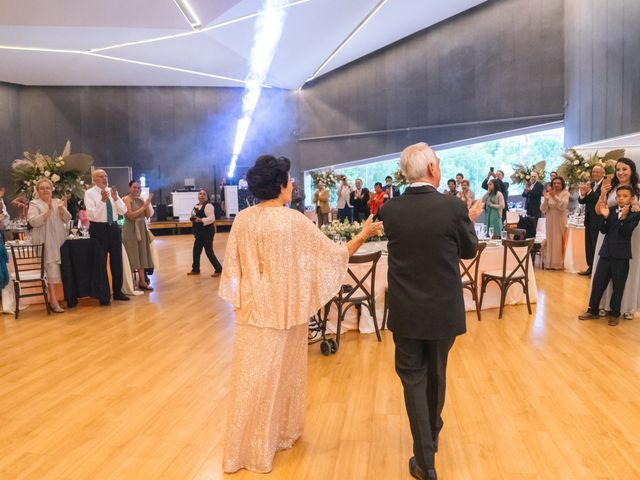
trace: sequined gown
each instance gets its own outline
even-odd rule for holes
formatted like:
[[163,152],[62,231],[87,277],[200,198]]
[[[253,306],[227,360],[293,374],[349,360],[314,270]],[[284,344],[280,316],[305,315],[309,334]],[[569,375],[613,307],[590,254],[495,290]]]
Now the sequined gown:
[[290,448],[302,434],[307,360],[307,324],[310,316],[338,292],[348,267],[348,252],[346,246],[335,244],[325,236],[302,213],[283,207],[262,207],[258,205],[241,211],[236,217],[227,244],[219,295],[233,305],[236,323],[231,372],[231,397],[223,457],[223,470],[231,473],[243,468],[262,473],[271,472],[275,451]]

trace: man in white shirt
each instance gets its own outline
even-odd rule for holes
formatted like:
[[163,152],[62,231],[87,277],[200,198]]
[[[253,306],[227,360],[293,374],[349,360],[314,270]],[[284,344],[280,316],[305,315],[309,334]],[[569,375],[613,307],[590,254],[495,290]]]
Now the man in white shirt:
[[[108,175],[103,169],[93,170],[92,177],[93,186],[85,192],[84,201],[88,218],[90,222],[89,232],[90,236],[99,242],[105,253],[105,260],[108,253],[109,257],[112,279],[113,300],[128,301],[128,297],[122,293],[123,276],[122,265],[122,244],[120,227],[118,223],[118,214],[124,215],[127,211],[127,207],[119,196],[116,187],[108,187]],[[102,306],[110,303],[101,301]]]
[[246,178],[246,174],[242,176],[242,177],[238,182],[238,189],[243,190],[247,190],[248,188],[248,182]]

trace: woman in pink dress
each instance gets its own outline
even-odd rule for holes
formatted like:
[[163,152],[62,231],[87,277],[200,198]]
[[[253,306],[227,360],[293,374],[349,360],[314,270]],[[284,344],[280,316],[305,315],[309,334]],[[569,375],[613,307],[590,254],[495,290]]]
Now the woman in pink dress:
[[564,267],[564,259],[565,243],[567,231],[569,193],[565,187],[565,182],[562,177],[556,176],[551,183],[551,189],[544,192],[544,200],[541,206],[541,211],[545,214],[546,228],[545,268],[555,270],[562,270]]
[[289,174],[290,162],[287,158],[262,155],[247,175],[249,190],[262,201],[257,205],[241,211],[235,218],[226,249],[219,295],[234,306],[236,325],[231,372],[232,386],[223,458],[223,470],[230,473],[243,469],[264,473],[270,472],[276,451],[290,448],[302,434],[307,360],[308,319],[338,292],[347,271],[349,256],[356,252],[368,237],[377,234],[382,227],[369,218],[360,233],[346,245],[334,244],[311,221],[299,212],[285,207],[291,200],[292,185]]

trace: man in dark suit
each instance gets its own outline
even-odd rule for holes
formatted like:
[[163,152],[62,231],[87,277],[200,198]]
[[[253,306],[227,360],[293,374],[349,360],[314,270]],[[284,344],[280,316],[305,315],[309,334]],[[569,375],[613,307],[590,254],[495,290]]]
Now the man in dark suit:
[[369,218],[370,212],[368,204],[369,200],[369,190],[362,187],[362,179],[356,179],[355,184],[355,189],[351,193],[350,202],[353,208],[353,216],[355,221],[362,222]]
[[457,197],[440,194],[437,190],[441,181],[440,162],[434,151],[423,142],[406,148],[401,154],[400,165],[410,184],[403,195],[390,200],[381,207],[380,214],[388,240],[389,264],[388,278],[389,324],[396,348],[395,359],[396,371],[403,384],[405,402],[414,443],[409,467],[412,477],[420,479],[436,479],[435,454],[438,444],[438,436],[443,424],[441,417],[444,402],[448,353],[457,336],[466,332],[465,311],[459,266],[459,258],[474,258],[478,242],[472,222],[482,213],[482,202],[477,202],[469,210]]
[[580,320],[598,319],[600,301],[610,281],[614,287],[610,302],[610,308],[608,324],[612,326],[618,325],[622,299],[629,270],[629,261],[632,257],[631,246],[631,234],[640,221],[640,213],[631,212],[631,205],[635,194],[631,186],[626,185],[618,187],[616,194],[617,209],[611,209],[607,206],[606,201],[599,202],[599,209],[604,219],[600,230],[605,236],[599,254],[600,258],[593,279],[588,311],[579,317]]
[[526,184],[522,195],[525,200],[525,207],[527,215],[536,219],[536,222],[541,216],[541,201],[544,191],[544,185],[539,180],[539,176],[537,172],[533,171],[530,176],[530,181]]
[[385,185],[384,189],[385,193],[387,196],[385,200],[386,201],[393,198],[400,196],[399,188],[393,185],[393,180],[391,176],[387,176],[385,179]]
[[591,175],[591,184],[580,185],[578,203],[585,205],[585,215],[584,219],[585,233],[585,250],[588,269],[579,275],[592,275],[592,270],[595,251],[598,234],[602,225],[603,217],[596,214],[595,209],[600,194],[600,190],[603,180],[605,172],[601,166],[594,166]]

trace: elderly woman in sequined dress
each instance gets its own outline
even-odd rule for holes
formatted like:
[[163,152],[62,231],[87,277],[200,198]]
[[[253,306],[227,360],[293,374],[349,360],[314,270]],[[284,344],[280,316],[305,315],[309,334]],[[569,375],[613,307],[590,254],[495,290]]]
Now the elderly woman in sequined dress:
[[247,174],[249,189],[260,200],[260,204],[241,211],[236,217],[227,244],[219,295],[233,305],[236,322],[231,376],[232,382],[230,407],[223,458],[223,468],[226,473],[245,469],[265,473],[271,471],[275,451],[290,448],[302,434],[307,358],[307,335],[309,318],[338,292],[348,267],[348,259],[367,239],[381,230],[381,223],[373,223],[371,217],[365,224],[361,233],[345,245],[335,244],[317,229],[311,221],[299,212],[285,207],[291,200],[292,185],[289,174],[290,160],[263,154]]

